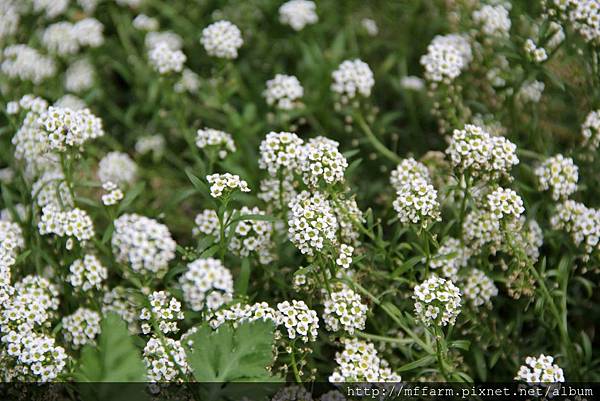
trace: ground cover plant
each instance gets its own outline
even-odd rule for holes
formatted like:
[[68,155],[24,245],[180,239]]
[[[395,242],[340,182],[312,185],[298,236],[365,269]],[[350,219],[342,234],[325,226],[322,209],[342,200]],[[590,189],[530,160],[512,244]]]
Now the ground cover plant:
[[[547,382],[600,380],[598,263],[600,252],[600,4],[597,0],[479,1],[425,0],[419,1],[193,0],[0,0],[1,183],[0,260],[0,379],[21,382],[238,382],[306,382],[489,381]],[[280,391],[275,399],[304,399],[299,386]]]

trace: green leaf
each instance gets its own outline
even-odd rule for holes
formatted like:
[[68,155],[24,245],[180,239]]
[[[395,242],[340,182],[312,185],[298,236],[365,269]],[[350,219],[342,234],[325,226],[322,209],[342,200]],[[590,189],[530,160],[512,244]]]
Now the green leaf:
[[[229,324],[223,325],[214,331],[207,325],[201,326],[195,334],[190,337],[190,341],[185,346],[189,364],[193,370],[195,379],[200,382],[239,382],[278,381],[266,370],[273,362],[272,346],[273,342],[274,323],[264,321],[256,321],[242,324],[235,328]],[[193,344],[190,349],[189,343]]]
[[436,358],[436,357],[432,355],[428,355],[424,357],[395,369],[396,372],[403,372],[413,370],[417,368],[427,366],[435,362]]
[[146,381],[146,370],[138,350],[135,346],[126,324],[119,316],[113,313],[109,313],[103,319],[101,325],[101,333],[99,337],[97,346],[88,345],[83,348],[79,364],[74,374],[76,380],[85,383],[94,383],[94,385],[82,384],[79,388],[82,400],[87,401],[105,400],[128,401],[132,399],[139,400],[149,399],[142,390],[144,386],[132,386],[118,385],[114,383],[133,382],[141,382]]
[[139,352],[133,344],[126,323],[117,314],[109,313],[103,319],[101,323],[101,333],[99,337],[97,346],[88,345],[83,348],[80,363],[75,374],[78,380],[92,382],[137,382],[146,380],[146,371]]

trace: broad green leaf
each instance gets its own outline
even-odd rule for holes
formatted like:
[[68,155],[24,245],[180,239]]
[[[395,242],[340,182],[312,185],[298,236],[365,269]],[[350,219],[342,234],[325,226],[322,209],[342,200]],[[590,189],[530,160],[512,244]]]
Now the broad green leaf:
[[83,348],[79,365],[76,371],[75,375],[78,380],[86,382],[140,382],[146,380],[146,371],[139,352],[133,344],[125,322],[117,314],[109,313],[103,319],[101,323],[101,333],[97,341],[97,346],[88,345]]
[[[199,327],[197,332],[190,337],[190,341],[185,345],[188,361],[194,373],[195,379],[200,382],[216,382],[277,381],[266,369],[272,364],[273,358],[272,350],[274,326],[271,322],[256,321],[242,324],[235,328],[229,324],[223,325],[214,331],[206,325]],[[188,344],[193,344],[191,349]]]

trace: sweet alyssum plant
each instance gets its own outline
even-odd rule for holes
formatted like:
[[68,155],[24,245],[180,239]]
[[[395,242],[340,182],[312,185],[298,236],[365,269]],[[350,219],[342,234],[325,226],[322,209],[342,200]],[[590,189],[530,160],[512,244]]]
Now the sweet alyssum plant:
[[[600,379],[597,335],[600,216],[596,178],[600,132],[600,9],[593,1],[387,2],[331,2],[256,0],[222,3],[148,0],[0,1],[0,86],[2,94],[0,264],[0,378],[4,381],[146,381],[150,382],[317,381],[506,381],[545,382]],[[302,388],[290,386],[275,397],[301,397]],[[215,367],[217,354],[229,364]]]

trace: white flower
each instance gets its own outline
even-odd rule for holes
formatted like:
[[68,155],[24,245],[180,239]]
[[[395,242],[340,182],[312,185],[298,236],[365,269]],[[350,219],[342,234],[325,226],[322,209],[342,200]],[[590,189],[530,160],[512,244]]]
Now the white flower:
[[345,169],[349,166],[346,159],[339,150],[339,142],[320,136],[311,139],[303,145],[298,154],[298,169],[305,184],[311,187],[316,188],[323,184],[328,185],[332,185],[343,182]]
[[290,241],[304,254],[312,255],[316,252],[321,252],[325,245],[336,243],[336,234],[339,226],[337,220],[330,204],[323,194],[319,192],[310,193],[304,190],[292,200],[289,205],[290,211],[288,224]]
[[268,104],[282,110],[291,110],[301,106],[301,99],[304,93],[303,87],[298,79],[294,76],[278,74],[272,79],[267,81],[264,95]]
[[65,73],[65,78],[64,85],[66,90],[77,93],[90,89],[94,82],[94,71],[92,65],[88,59],[80,59],[71,64]]
[[370,18],[363,18],[361,21],[361,25],[370,36],[377,36],[379,32],[379,29],[377,25],[376,21]]
[[154,322],[162,334],[177,333],[179,329],[177,322],[184,319],[184,316],[180,302],[165,291],[155,291],[148,296],[148,300],[150,304],[150,308],[143,308],[139,316],[140,321],[142,322],[140,326],[143,334],[151,334],[153,327],[150,322]]
[[433,325],[445,326],[449,324],[454,325],[457,317],[461,310],[461,297],[460,290],[456,287],[452,281],[433,275],[422,283],[414,288],[415,311],[418,318],[427,326]]
[[120,152],[110,152],[104,156],[99,163],[98,171],[97,175],[102,183],[111,182],[119,186],[125,184],[130,184],[135,181],[137,174],[137,166],[128,154]]
[[159,42],[158,44],[149,50],[148,57],[154,69],[162,75],[174,72],[181,72],[184,64],[186,62],[187,58],[181,50],[173,50],[164,42]]
[[[43,208],[41,218],[38,227],[40,234],[54,234],[60,237],[65,237],[75,238],[80,242],[82,246],[90,239],[94,236],[94,230],[92,221],[88,214],[83,210],[76,208],[65,211],[61,211],[55,205],[48,205]],[[71,242],[67,241],[67,248],[69,248]]]
[[514,380],[523,381],[530,383],[548,383],[563,382],[565,381],[563,371],[558,365],[553,363],[555,358],[542,354],[537,357],[527,357],[525,360],[525,364],[520,367]]
[[508,37],[511,26],[511,21],[509,15],[509,11],[502,3],[497,5],[484,5],[479,9],[473,12],[472,17],[473,17],[473,21],[480,25],[483,33],[490,36]]
[[53,59],[49,57],[41,55],[38,51],[24,44],[16,44],[4,48],[3,53],[3,60],[0,69],[3,73],[12,78],[17,78],[23,81],[30,81],[37,85],[43,81],[55,75],[56,71],[56,65]]
[[462,130],[455,129],[446,152],[450,157],[452,165],[461,173],[467,173],[474,177],[478,177],[488,180],[495,180],[501,178],[510,178],[510,172],[511,168],[519,163],[516,153],[516,146],[504,137],[492,136],[482,128],[476,125],[466,124]]
[[425,84],[423,80],[420,78],[416,76],[405,76],[401,78],[400,84],[402,88],[406,90],[417,91],[421,91],[425,88]]
[[513,190],[499,187],[487,196],[487,206],[492,215],[499,220],[506,218],[510,219],[513,218],[519,218],[524,211],[523,202],[519,195]]
[[426,226],[432,222],[440,219],[440,206],[437,197],[437,192],[431,184],[425,179],[420,177],[417,177],[402,186],[397,191],[397,196],[393,203],[393,207],[398,214],[400,221],[405,224],[410,223],[416,224],[420,223],[422,226]]
[[225,132],[209,128],[206,128],[197,130],[196,143],[198,148],[208,151],[214,150],[220,159],[224,159],[228,153],[235,152],[236,150],[235,144],[231,135]]
[[103,266],[96,256],[89,254],[80,259],[78,259],[73,262],[69,268],[70,273],[67,277],[66,280],[75,288],[85,292],[93,289],[97,290],[101,290],[104,282],[108,276],[107,268]]
[[469,256],[465,248],[461,245],[459,240],[451,237],[447,237],[439,248],[436,253],[430,261],[429,264],[432,269],[441,269],[441,275],[452,280],[457,280],[459,269],[466,266]]
[[114,232],[112,238],[112,243],[113,251],[118,262],[129,264],[134,272],[153,275],[167,269],[169,263],[175,256],[175,252],[176,244],[166,226],[152,219],[135,214],[125,214],[114,221]]
[[219,260],[211,258],[198,259],[188,264],[186,272],[179,279],[185,301],[193,311],[202,311],[205,307],[209,310],[214,310],[231,301],[233,293],[233,281],[231,273]]
[[351,99],[355,98],[357,94],[368,98],[375,83],[372,71],[366,63],[359,59],[347,60],[341,63],[337,69],[332,74],[333,82],[331,87],[333,91],[347,99]]
[[146,31],[156,31],[159,27],[159,23],[157,19],[148,16],[144,14],[139,14],[133,19],[132,24],[136,29]]
[[285,326],[287,333],[287,337],[291,340],[299,339],[304,342],[315,341],[318,334],[319,320],[316,312],[308,307],[303,301],[293,300],[291,302],[287,301],[282,302],[277,305],[276,317],[278,325]]
[[45,139],[52,150],[63,152],[70,148],[74,148],[79,147],[89,140],[104,136],[104,131],[102,125],[102,120],[91,113],[89,109],[75,110],[50,106],[40,117],[39,122],[46,137]]
[[343,352],[336,352],[335,359],[337,366],[329,378],[329,382],[333,383],[350,382],[400,382],[401,378],[398,374],[392,372],[387,361],[379,356],[374,344],[355,338],[345,338],[340,341],[344,347]]
[[535,171],[539,181],[539,186],[541,190],[547,190],[551,189],[552,193],[552,199],[557,200],[567,198],[577,190],[578,172],[578,168],[573,162],[572,158],[567,158],[560,154],[545,160]]
[[543,92],[545,88],[545,83],[535,80],[533,81],[529,81],[523,84],[517,94],[517,98],[526,103],[528,102],[535,103],[539,102],[541,98]]
[[226,322],[231,322],[235,326],[247,322],[251,322],[259,320],[266,321],[270,321],[276,324],[277,317],[277,313],[273,308],[269,307],[267,303],[263,302],[250,305],[235,304],[225,309],[219,309],[210,320],[210,324],[213,329],[216,329]]
[[315,24],[318,20],[318,16],[316,13],[316,5],[313,1],[305,0],[290,0],[279,7],[279,18],[281,23],[288,25],[296,31],[300,31],[307,25]]
[[583,138],[583,142],[584,146],[587,146],[593,150],[597,149],[600,144],[600,110],[595,110],[588,113],[584,122],[582,125],[581,130]]
[[361,300],[360,296],[347,286],[343,285],[338,288],[333,289],[329,295],[326,290],[322,290],[324,297],[324,306],[323,319],[326,329],[333,332],[337,332],[343,330],[352,335],[355,330],[364,330],[366,320],[367,306]]
[[498,290],[493,281],[480,270],[476,269],[471,269],[462,288],[464,296],[475,306],[479,306],[484,304],[490,302],[491,297],[498,295]]
[[187,361],[187,357],[185,351],[180,342],[169,338],[164,338],[164,343],[160,338],[152,337],[148,341],[143,351],[143,358],[147,371],[147,377],[148,381],[153,383],[180,381],[185,379],[179,375],[184,374],[190,373],[190,368]]
[[203,29],[200,41],[209,55],[221,58],[234,59],[238,57],[238,49],[244,44],[243,39],[239,28],[230,22],[223,20],[214,23]]
[[472,59],[472,52],[470,43],[466,37],[458,34],[451,34],[443,36],[437,35],[428,46],[427,53],[421,57],[420,62],[425,69],[425,78],[430,81],[450,83],[460,75],[462,71],[467,68]]
[[247,182],[243,180],[237,175],[233,175],[229,173],[223,174],[213,174],[206,177],[207,181],[211,184],[210,189],[212,198],[220,198],[228,195],[237,190],[244,192],[250,192]]
[[66,316],[62,319],[63,331],[65,340],[72,345],[75,350],[86,344],[95,344],[95,338],[100,332],[100,315],[96,312],[87,308],[80,307],[73,315]]
[[300,155],[304,151],[303,142],[296,134],[287,132],[269,132],[260,145],[260,152],[259,167],[267,170],[272,177],[277,177],[280,171],[287,176],[297,169]]

